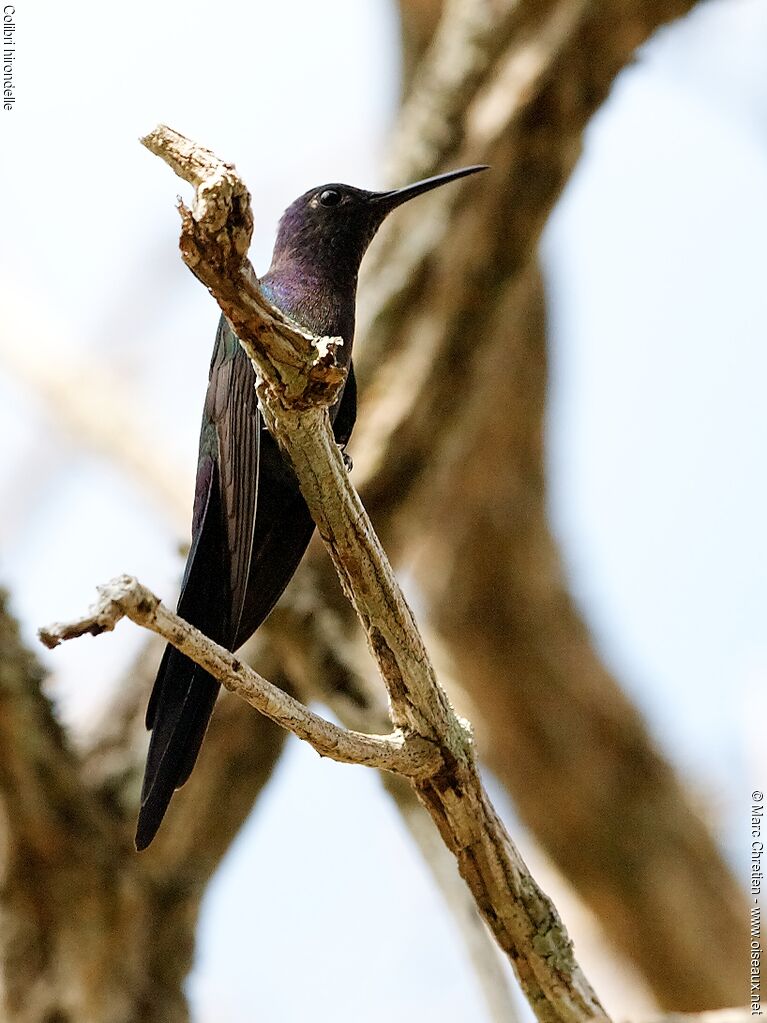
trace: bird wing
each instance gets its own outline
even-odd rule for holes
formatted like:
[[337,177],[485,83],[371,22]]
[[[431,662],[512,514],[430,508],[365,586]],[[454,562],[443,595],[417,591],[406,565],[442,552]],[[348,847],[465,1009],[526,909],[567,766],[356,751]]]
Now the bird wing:
[[[260,451],[260,480],[254,539],[247,591],[237,637],[234,649],[245,643],[268,616],[295,573],[314,532],[315,525],[301,493],[294,472],[284,459],[274,439],[264,427],[262,431]],[[342,397],[330,413],[337,443],[343,446],[348,442],[356,416],[356,384],[351,366]]]
[[251,363],[223,315],[219,325],[210,374],[205,413],[215,429],[222,519],[228,565],[229,605],[226,645],[233,644],[241,616],[244,602],[252,553],[258,489],[261,422],[256,393],[256,377]]
[[[219,326],[212,360],[202,428],[192,527],[192,540],[178,604],[178,613],[215,641],[231,648],[235,641],[244,604],[252,552],[258,481],[260,425],[253,368],[223,316]],[[219,689],[218,682],[171,646],[166,648],[147,710],[147,725],[152,731],[146,767],[137,834],[137,847],[144,848],[155,835],[174,790],[186,782],[196,760]]]

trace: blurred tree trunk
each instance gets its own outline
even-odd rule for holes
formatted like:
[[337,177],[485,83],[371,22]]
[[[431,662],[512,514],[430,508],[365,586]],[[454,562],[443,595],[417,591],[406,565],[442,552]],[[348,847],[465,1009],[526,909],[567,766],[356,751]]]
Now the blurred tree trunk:
[[[736,964],[741,915],[740,895],[723,859],[631,704],[602,664],[570,597],[546,518],[543,428],[547,381],[544,297],[535,256],[539,233],[578,159],[584,127],[633,53],[656,27],[693,7],[693,0],[445,0],[401,0],[406,98],[391,148],[391,174],[398,184],[460,163],[487,162],[493,165],[468,206],[459,187],[402,209],[371,253],[361,294],[360,339],[355,347],[362,407],[354,442],[355,480],[393,557],[414,567],[428,616],[452,661],[452,672],[472,706],[480,748],[537,838],[599,917],[610,939],[632,957],[663,1007],[690,1010],[737,1003],[743,990]],[[281,750],[282,734],[232,697],[221,699],[192,780],[175,799],[152,851],[137,858],[131,840],[143,758],[143,707],[159,654],[151,645],[133,673],[98,743],[81,755],[71,751],[40,689],[40,670],[20,646],[15,627],[0,609],[0,912],[0,971],[6,1019],[13,1023],[116,1023],[187,1019],[182,983],[191,962],[199,901],[206,884],[247,815]],[[325,696],[360,728],[368,706],[351,615],[316,548],[258,641],[258,669],[276,683]]]
[[398,5],[401,27],[401,40],[402,62],[401,76],[403,96],[407,93],[418,65],[431,41],[442,14],[442,0],[401,0]]
[[636,964],[664,1007],[691,1010],[734,1004],[742,997],[738,937],[742,930],[742,896],[710,834],[691,807],[684,790],[650,738],[640,715],[603,665],[567,590],[556,547],[547,525],[543,457],[546,357],[543,288],[534,264],[509,301],[494,345],[487,348],[480,374],[448,454],[434,467],[428,500],[419,510],[417,573],[438,628],[453,657],[455,674],[468,698],[482,756],[506,786],[523,820],[597,915],[614,943]]
[[[137,742],[150,679],[157,667],[157,645],[145,659],[143,684],[127,689],[131,696],[97,748],[82,758],[71,750],[41,689],[42,671],[20,642],[16,625],[0,599],[0,825],[3,829],[0,862],[0,987],[4,1022],[19,1023],[183,1023],[189,1018],[183,984],[192,962],[198,909],[207,881],[248,813],[282,747],[283,732],[258,714],[240,714],[240,700],[222,699],[198,769],[201,777],[191,800],[182,792],[173,808],[173,820],[149,855],[137,857],[132,840],[144,742]],[[225,801],[227,814],[216,812]]]

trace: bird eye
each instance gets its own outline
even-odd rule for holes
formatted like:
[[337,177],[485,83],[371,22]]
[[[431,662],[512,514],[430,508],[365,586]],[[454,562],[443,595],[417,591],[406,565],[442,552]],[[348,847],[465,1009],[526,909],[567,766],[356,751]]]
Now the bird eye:
[[341,193],[336,190],[331,189],[327,189],[319,194],[319,201],[322,206],[327,207],[332,207],[338,205],[342,198]]

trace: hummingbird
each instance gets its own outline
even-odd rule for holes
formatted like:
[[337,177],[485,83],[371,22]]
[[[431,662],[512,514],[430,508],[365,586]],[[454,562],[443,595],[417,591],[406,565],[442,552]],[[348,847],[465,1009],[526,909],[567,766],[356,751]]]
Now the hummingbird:
[[[192,522],[192,538],[177,607],[178,614],[219,644],[233,652],[246,642],[266,619],[293,576],[310,541],[315,526],[292,471],[264,423],[258,407],[254,369],[224,315],[218,324],[202,420]],[[403,202],[487,167],[471,166],[444,173],[395,190],[375,192],[333,182],[308,190],[289,206],[280,220],[270,268],[258,284],[269,301],[314,335],[342,337],[337,359],[348,374],[341,394],[329,412],[336,441],[344,453],[356,419],[356,384],[351,359],[358,273],[363,256],[384,219]],[[145,850],[156,834],[174,792],[187,781],[196,762],[221,683],[169,644],[164,652],[147,708],[146,725],[151,732],[136,833],[136,849]]]

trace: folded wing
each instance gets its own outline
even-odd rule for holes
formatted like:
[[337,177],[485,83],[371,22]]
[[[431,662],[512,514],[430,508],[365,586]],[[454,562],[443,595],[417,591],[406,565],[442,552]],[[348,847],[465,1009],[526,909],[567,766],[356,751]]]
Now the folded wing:
[[[258,411],[253,368],[223,316],[219,325],[211,366],[201,434],[192,529],[192,540],[178,605],[179,615],[226,648],[235,648],[246,596],[252,554],[258,485],[261,418]],[[219,683],[169,644],[164,653],[147,710],[147,727],[152,730],[143,787],[136,839],[137,849],[145,848],[155,835],[174,791],[186,781],[194,765],[219,691]]]

